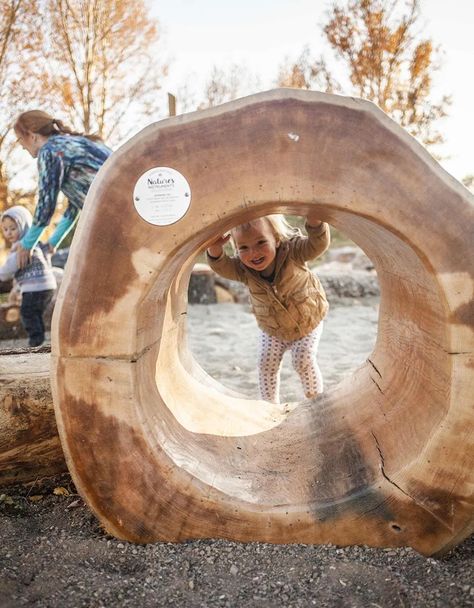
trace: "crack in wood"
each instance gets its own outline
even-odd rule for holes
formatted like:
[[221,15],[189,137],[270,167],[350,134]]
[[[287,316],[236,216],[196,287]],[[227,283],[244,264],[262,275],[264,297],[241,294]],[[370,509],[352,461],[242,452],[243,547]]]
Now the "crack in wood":
[[450,525],[437,515],[431,510],[422,502],[418,500],[407,492],[400,486],[390,478],[387,474],[385,470],[385,462],[383,454],[378,440],[374,432],[371,431],[372,436],[373,436],[380,459],[380,468],[382,475],[387,481],[401,492],[410,499],[418,506],[427,512],[435,519],[444,527],[450,531],[450,533],[454,533],[454,526]]
[[382,377],[382,376],[378,369],[370,358],[367,359],[367,360],[379,376],[381,379]]
[[377,381],[371,376],[370,377],[371,379],[377,387],[381,394],[384,394],[384,392],[381,388]]

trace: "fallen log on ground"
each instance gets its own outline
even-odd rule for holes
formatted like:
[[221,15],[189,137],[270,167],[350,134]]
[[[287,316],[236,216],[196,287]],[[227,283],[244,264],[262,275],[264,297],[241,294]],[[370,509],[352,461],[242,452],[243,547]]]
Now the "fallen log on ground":
[[0,486],[21,482],[25,482],[59,473],[67,470],[57,430],[50,386],[50,355],[49,348],[42,348],[35,351],[21,350],[0,353]]

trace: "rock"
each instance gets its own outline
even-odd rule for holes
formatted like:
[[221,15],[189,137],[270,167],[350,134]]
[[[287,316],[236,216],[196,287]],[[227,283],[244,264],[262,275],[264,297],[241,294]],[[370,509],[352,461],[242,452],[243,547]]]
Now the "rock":
[[335,262],[351,265],[354,269],[363,270],[372,270],[374,267],[372,262],[368,256],[364,253],[362,249],[356,246],[345,246],[343,247],[333,248],[328,251],[325,256],[325,264]]
[[249,301],[248,291],[245,285],[239,282],[230,280],[215,274],[215,282],[217,286],[221,287],[231,294],[234,302],[239,303],[248,303]]
[[[340,298],[360,298],[374,296],[378,296],[380,292],[377,276],[374,270],[366,270],[359,268],[365,265],[373,268],[371,261],[359,248],[351,247],[346,247],[339,250],[349,250],[338,256],[341,259],[334,259],[312,269],[318,276],[326,292],[329,299]],[[249,300],[248,290],[242,283],[224,278],[216,274],[205,264],[199,264],[194,267],[191,277],[188,295],[188,300],[190,304],[199,303],[232,302],[248,304]],[[350,257],[354,262],[341,261]],[[352,263],[358,264],[357,269]]]
[[215,287],[215,274],[207,264],[196,264],[193,269],[190,279],[188,290],[188,302],[191,304],[208,304],[217,302]]
[[235,296],[227,289],[215,283],[215,288],[216,298],[218,303],[235,303],[236,301]]
[[[344,270],[342,270],[338,262],[336,267],[332,263],[312,269],[317,275],[323,286],[329,299],[340,298],[358,298],[374,296],[378,296],[380,292],[378,281],[375,272],[371,272],[360,270],[354,270],[348,265],[344,264]],[[247,304],[249,301],[248,290],[243,284],[216,276],[215,281],[217,286],[221,286],[232,295],[234,302]]]
[[353,270],[350,272],[340,272],[334,273],[326,271],[321,267],[316,269],[316,273],[322,284],[330,301],[333,298],[358,298],[372,296],[378,296],[380,292],[379,284],[375,273],[358,270]]

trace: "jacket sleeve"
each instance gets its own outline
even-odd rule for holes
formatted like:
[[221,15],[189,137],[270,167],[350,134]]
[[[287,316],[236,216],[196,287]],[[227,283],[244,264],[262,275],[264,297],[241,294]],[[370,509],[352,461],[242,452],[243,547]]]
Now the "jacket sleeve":
[[62,158],[58,155],[53,153],[49,150],[40,150],[38,158],[38,171],[39,175],[38,192],[38,199],[33,219],[33,224],[21,240],[22,246],[28,249],[32,249],[40,238],[44,228],[48,226],[55,211],[58,197],[64,177],[64,166]]
[[33,220],[33,224],[44,226],[48,225],[55,211],[58,197],[64,177],[64,165],[62,157],[58,154],[54,154],[49,150],[44,150],[39,153],[38,162],[39,183],[38,186],[38,199]]
[[219,258],[213,258],[206,252],[207,263],[216,273],[225,278],[236,281],[245,282],[244,274],[240,271],[239,260],[236,258],[227,256],[224,252]]
[[69,206],[64,214],[58,223],[53,233],[49,238],[48,243],[54,247],[57,247],[72,229],[74,226],[78,217],[79,210],[75,207]]
[[318,227],[314,228],[306,223],[305,226],[308,236],[298,237],[290,242],[293,250],[294,259],[300,262],[303,262],[314,259],[320,256],[328,249],[330,242],[330,232],[328,223],[323,223]]

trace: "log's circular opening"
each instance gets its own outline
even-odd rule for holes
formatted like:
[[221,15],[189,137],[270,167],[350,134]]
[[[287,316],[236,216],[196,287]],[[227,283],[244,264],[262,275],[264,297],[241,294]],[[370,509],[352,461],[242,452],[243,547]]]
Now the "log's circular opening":
[[[326,290],[329,307],[317,353],[317,361],[322,373],[325,390],[338,384],[362,365],[373,350],[376,338],[378,318],[378,280],[372,263],[362,250],[343,233],[332,230],[334,236],[329,249],[321,256],[306,263],[317,276]],[[246,399],[258,399],[258,373],[259,329],[249,303],[248,290],[245,285],[221,277],[198,264],[194,268],[188,291],[189,301],[199,305],[189,307],[186,315],[187,325],[188,347],[194,357],[204,370],[229,390],[239,391]],[[290,351],[286,351],[282,361],[280,389],[280,403],[301,401],[305,398],[301,381],[291,362]],[[289,220],[291,225],[302,227],[305,218],[293,215]]]
[[[172,269],[167,287],[161,282],[160,288],[167,296],[167,312],[161,332],[160,348],[156,358],[156,400],[151,400],[143,412],[154,441],[169,447],[168,455],[193,475],[221,490],[236,497],[241,496],[243,479],[252,484],[258,471],[245,473],[242,469],[242,460],[250,467],[266,450],[268,462],[278,460],[277,453],[290,449],[299,455],[298,468],[300,476],[311,477],[316,451],[339,454],[341,443],[348,448],[347,459],[360,459],[360,478],[351,491],[357,491],[358,483],[373,481],[379,473],[382,462],[389,461],[392,474],[412,464],[447,410],[442,388],[448,377],[449,364],[442,368],[428,364],[425,354],[435,342],[445,341],[444,328],[433,321],[443,314],[443,299],[430,265],[396,232],[356,213],[319,206],[321,219],[330,223],[361,247],[373,261],[380,283],[379,325],[375,347],[367,362],[336,386],[328,390],[313,403],[300,403],[297,407],[285,410],[275,405],[240,397],[227,390],[200,370],[185,344],[188,277],[194,257],[215,235],[251,218],[277,212],[306,215],[310,207],[302,203],[284,204],[280,202],[266,204],[211,225],[174,252],[176,267],[182,269],[175,278]],[[305,491],[291,470],[287,470],[280,493],[273,488],[261,486],[252,496],[254,501],[266,500],[276,504],[291,500],[303,501]],[[214,480],[215,442],[232,437],[247,444],[235,467],[230,461],[221,466],[225,471]],[[156,422],[156,406],[162,399],[171,414],[166,423],[166,433]],[[185,446],[169,440],[178,433],[178,427],[190,435]],[[413,416],[413,403],[422,410],[423,416]],[[413,310],[424,310],[423,316],[414,318]],[[433,392],[426,391],[426,383],[433,388]],[[373,462],[366,470],[367,459]],[[386,440],[388,428],[390,441]]]

